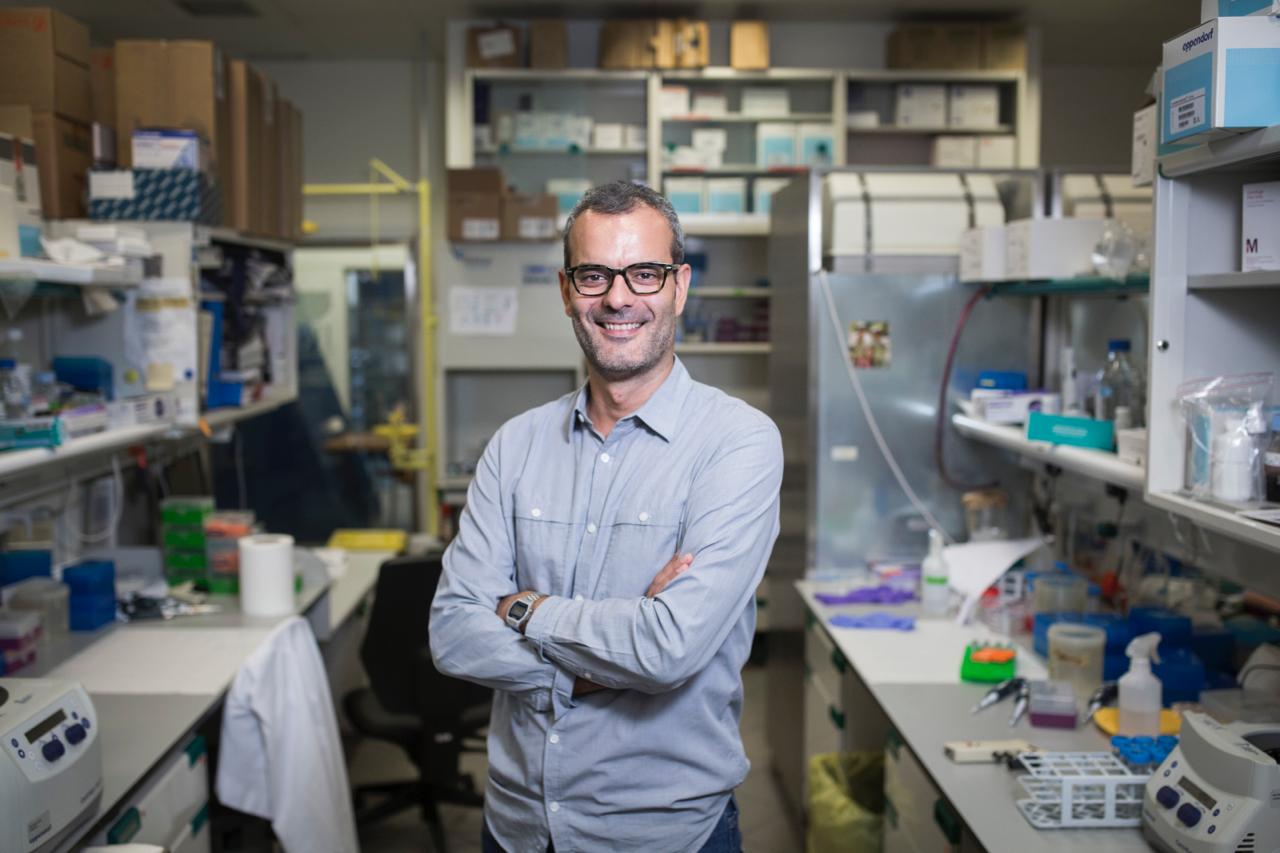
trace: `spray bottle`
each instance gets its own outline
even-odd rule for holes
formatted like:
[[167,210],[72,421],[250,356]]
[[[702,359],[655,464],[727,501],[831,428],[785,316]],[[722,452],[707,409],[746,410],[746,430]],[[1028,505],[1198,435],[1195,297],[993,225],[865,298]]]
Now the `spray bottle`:
[[1162,701],[1162,683],[1151,672],[1151,659],[1160,662],[1156,650],[1161,638],[1160,633],[1152,632],[1134,638],[1128,645],[1126,653],[1130,659],[1130,669],[1118,680],[1119,703],[1119,723],[1118,734],[1129,737],[1140,736],[1159,736]]
[[929,532],[929,553],[922,565],[922,584],[921,595],[923,616],[927,618],[943,618],[947,617],[950,601],[950,595],[948,583],[949,577],[947,564],[943,551],[944,541],[939,531],[932,528]]

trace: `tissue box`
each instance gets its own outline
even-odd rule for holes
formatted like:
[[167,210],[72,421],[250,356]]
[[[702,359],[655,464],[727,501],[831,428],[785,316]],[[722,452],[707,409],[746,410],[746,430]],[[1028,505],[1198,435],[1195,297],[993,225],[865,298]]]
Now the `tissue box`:
[[1280,182],[1245,184],[1243,190],[1242,245],[1242,270],[1246,272],[1262,270],[1280,270]]
[[221,197],[208,175],[199,171],[183,169],[135,169],[89,173],[90,202],[89,207],[90,219],[99,220],[180,221],[219,224],[222,220]]
[[761,123],[757,128],[757,165],[765,168],[795,166],[797,161],[796,154],[796,126],[790,123]]

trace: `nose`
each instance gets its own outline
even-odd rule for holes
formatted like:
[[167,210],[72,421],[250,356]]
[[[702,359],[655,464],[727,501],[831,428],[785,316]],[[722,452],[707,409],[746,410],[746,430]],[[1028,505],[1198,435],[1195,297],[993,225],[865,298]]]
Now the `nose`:
[[634,296],[620,271],[614,278],[609,289],[602,297],[603,304],[610,309],[616,311],[621,310],[633,303]]

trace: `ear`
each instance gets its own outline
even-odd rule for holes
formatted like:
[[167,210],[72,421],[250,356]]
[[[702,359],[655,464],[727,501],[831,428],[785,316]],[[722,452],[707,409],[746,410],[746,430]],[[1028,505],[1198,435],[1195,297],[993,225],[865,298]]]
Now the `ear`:
[[690,265],[686,264],[681,264],[675,272],[675,314],[678,316],[682,315],[687,300],[688,290],[691,283],[692,273]]
[[564,307],[564,312],[566,316],[572,318],[573,314],[572,307],[572,288],[568,278],[563,269],[559,269],[558,273],[560,290]]

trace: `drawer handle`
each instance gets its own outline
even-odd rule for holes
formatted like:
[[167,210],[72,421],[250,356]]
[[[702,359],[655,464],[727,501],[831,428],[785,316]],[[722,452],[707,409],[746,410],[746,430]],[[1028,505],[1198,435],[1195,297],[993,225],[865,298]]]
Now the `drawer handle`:
[[829,706],[829,716],[836,727],[842,730],[845,728],[845,715],[843,712],[839,711],[833,706]]
[[833,665],[841,674],[845,674],[847,667],[847,660],[841,651],[837,648],[832,648],[830,659]]

